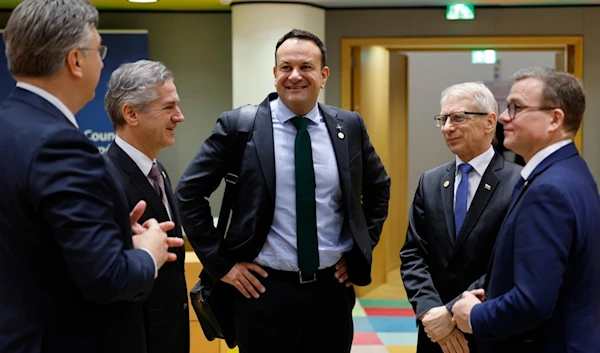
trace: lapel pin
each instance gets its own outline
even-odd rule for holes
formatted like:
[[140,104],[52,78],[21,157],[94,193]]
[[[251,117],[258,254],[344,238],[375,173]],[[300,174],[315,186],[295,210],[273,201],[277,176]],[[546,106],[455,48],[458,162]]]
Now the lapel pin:
[[485,184],[484,187],[485,189],[489,191],[490,189],[491,191],[491,186],[489,184]]
[[337,123],[336,128],[339,132],[338,133],[338,138],[342,140],[343,140],[345,136],[343,132],[342,131],[342,127],[338,124]]
[[443,184],[443,185],[445,188],[449,186],[449,181],[445,181]]
[[166,179],[166,174],[164,170],[163,169],[162,174],[164,179]]
[[527,186],[528,185],[528,181],[525,181],[524,186]]

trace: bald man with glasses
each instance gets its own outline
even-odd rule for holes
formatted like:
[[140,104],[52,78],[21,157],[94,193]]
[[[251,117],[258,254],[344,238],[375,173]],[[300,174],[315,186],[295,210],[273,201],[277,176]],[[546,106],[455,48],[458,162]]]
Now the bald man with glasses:
[[451,307],[467,289],[481,287],[481,277],[485,274],[499,228],[507,209],[511,194],[521,168],[516,164],[506,161],[492,146],[497,120],[497,104],[492,94],[486,86],[476,81],[449,86],[441,95],[441,113],[433,118],[440,129],[449,149],[455,154],[454,160],[424,173],[420,179],[410,211],[406,241],[400,253],[402,263],[400,271],[406,291],[417,317],[418,334],[417,353],[456,353],[477,352],[477,348],[470,335],[465,335],[453,324]]

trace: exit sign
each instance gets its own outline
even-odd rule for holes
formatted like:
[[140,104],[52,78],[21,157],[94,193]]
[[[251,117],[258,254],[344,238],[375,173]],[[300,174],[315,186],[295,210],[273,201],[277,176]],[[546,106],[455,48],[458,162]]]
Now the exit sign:
[[497,54],[495,50],[474,50],[471,52],[472,64],[495,64],[497,61]]
[[475,17],[475,10],[473,4],[456,3],[454,4],[447,5],[446,16],[446,20],[473,20]]

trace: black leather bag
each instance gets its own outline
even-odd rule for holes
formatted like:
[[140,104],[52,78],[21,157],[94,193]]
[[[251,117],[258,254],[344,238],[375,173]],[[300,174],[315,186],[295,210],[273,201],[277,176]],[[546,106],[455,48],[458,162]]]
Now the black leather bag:
[[215,282],[205,270],[202,270],[199,280],[190,292],[191,303],[203,331],[207,340],[212,341],[217,338],[225,340],[229,348],[233,348],[237,345],[235,337],[235,328],[233,321],[232,288],[228,288],[229,285],[220,281]]
[[[235,334],[235,329],[233,311],[233,296],[237,289],[217,279],[213,279],[204,268],[199,275],[199,280],[189,293],[192,305],[207,340],[212,341],[216,338],[225,340],[229,348],[234,348],[237,344]],[[221,236],[225,236],[231,209],[238,188],[237,181],[245,147],[251,136],[258,107],[254,105],[247,105],[240,108],[240,114],[237,122],[236,141],[237,152],[232,160],[225,178],[226,184],[225,191],[220,211],[217,230]]]

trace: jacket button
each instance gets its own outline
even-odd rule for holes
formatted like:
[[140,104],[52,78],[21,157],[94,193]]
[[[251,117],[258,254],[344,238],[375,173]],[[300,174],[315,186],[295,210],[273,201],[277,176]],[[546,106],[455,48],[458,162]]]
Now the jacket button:
[[188,306],[187,302],[186,304],[185,302],[183,305],[183,310],[186,310]]

